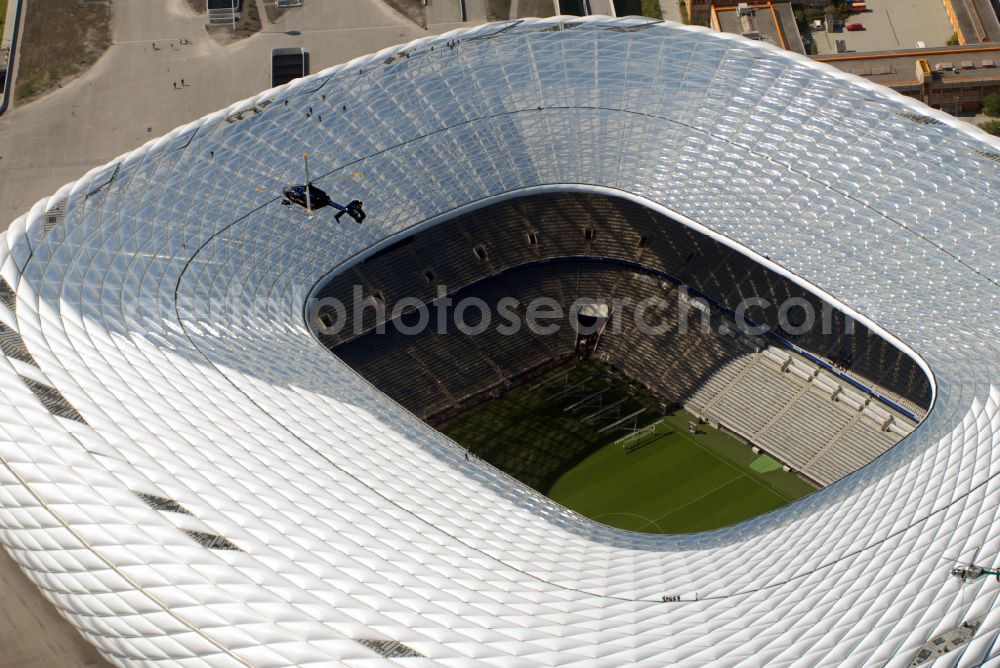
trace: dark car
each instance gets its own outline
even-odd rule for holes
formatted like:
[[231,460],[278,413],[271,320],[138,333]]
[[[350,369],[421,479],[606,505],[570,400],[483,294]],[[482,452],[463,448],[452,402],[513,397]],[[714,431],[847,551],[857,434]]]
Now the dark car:
[[308,73],[308,55],[299,46],[289,48],[277,48],[272,50],[271,63],[271,83],[272,87],[278,86],[304,76]]
[[307,185],[299,185],[293,186],[285,190],[283,204],[293,204],[314,210],[322,208],[329,205],[331,201],[327,193],[314,185],[310,184],[308,187],[308,199],[307,197]]

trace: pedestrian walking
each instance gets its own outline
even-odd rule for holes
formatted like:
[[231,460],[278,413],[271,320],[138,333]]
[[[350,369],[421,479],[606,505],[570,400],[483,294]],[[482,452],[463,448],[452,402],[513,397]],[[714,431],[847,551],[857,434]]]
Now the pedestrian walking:
[[185,86],[185,82],[183,78],[181,80],[181,85],[182,87]]

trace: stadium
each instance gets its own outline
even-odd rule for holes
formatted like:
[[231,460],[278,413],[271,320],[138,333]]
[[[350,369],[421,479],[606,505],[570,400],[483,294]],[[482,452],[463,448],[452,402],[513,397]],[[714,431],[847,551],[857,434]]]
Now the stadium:
[[[1000,544],[990,529],[997,513],[997,259],[994,249],[1000,146],[978,130],[868,82],[758,42],[644,18],[559,18],[483,25],[389,49],[263,93],[166,135],[69,184],[13,223],[0,244],[0,391],[11,408],[0,415],[0,540],[41,591],[110,660],[120,665],[884,665],[987,665],[1000,653],[993,566]],[[547,298],[554,332],[488,327],[488,312],[530,322],[532,303]],[[441,302],[480,304],[444,334],[419,322]]]

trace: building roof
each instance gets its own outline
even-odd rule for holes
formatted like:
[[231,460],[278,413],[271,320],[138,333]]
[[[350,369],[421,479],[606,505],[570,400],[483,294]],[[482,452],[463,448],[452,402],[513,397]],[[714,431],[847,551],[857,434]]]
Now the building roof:
[[981,46],[963,46],[845,54],[816,57],[816,60],[827,63],[844,71],[896,89],[917,88],[922,82],[917,70],[920,60],[926,61],[934,81],[944,85],[1000,85],[1000,44]]
[[[996,585],[985,578],[963,584],[948,575],[952,557],[993,563],[1000,546],[993,524],[1000,502],[998,431],[1000,253],[996,245],[1000,146],[986,134],[885,89],[770,45],[691,27],[629,19],[563,19],[488,24],[386,50],[269,91],[174,131],[81,177],[18,218],[0,241],[0,320],[16,330],[33,362],[0,356],[1,541],[60,609],[109,659],[137,664],[171,661],[220,665],[304,665],[418,655],[451,664],[738,664],[878,665],[907,663],[936,635],[987,614],[982,629],[997,628]],[[404,232],[513,194],[568,187],[634,198],[746,253],[814,290],[912,353],[934,378],[935,404],[918,430],[873,463],[805,499],[747,522],[706,534],[660,537],[617,530],[578,516],[482,462],[467,462],[456,445],[392,403],[317,343],[304,318],[304,301],[321,278],[359,253]],[[280,205],[282,187],[302,180],[300,156],[307,148],[318,184],[332,196],[364,200],[366,224],[336,224]],[[952,653],[967,665],[995,655],[994,633],[982,633]]]
[[794,13],[790,2],[774,3],[747,4],[749,12],[743,15],[737,7],[723,7],[712,5],[711,26],[717,30],[738,35],[759,35],[758,39],[763,39],[782,48],[801,54],[805,54],[805,48],[795,20]]
[[961,44],[976,45],[1000,41],[1000,24],[995,10],[990,0],[944,0],[945,8],[956,30],[956,34]]

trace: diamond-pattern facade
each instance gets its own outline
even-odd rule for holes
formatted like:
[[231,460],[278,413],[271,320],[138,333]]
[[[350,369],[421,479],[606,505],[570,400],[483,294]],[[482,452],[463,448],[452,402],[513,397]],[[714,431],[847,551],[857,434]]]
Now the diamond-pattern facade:
[[[480,26],[380,52],[239,103],[141,147],[41,201],[0,236],[0,275],[17,298],[0,300],[0,320],[17,331],[38,371],[0,355],[0,539],[45,594],[103,653],[116,663],[279,666],[386,661],[374,648],[401,647],[441,665],[907,665],[930,638],[986,615],[975,639],[952,654],[964,666],[993,658],[1000,621],[992,580],[962,584],[948,576],[948,555],[992,561],[1000,549],[995,523],[1000,506],[998,280],[999,144],[978,131],[877,86],[766,45],[693,28],[633,19],[550,20]],[[924,362],[935,383],[935,406],[916,432],[869,466],[799,502],[733,527],[691,536],[632,535],[583,519],[481,462],[467,462],[454,444],[387,400],[317,343],[303,319],[303,303],[322,276],[383,239],[510,192],[544,188],[601,190],[632,197],[750,253],[863,317]],[[320,186],[337,199],[361,198],[370,216],[361,227],[280,206],[281,188],[300,181],[303,149]],[[86,422],[56,418],[21,380],[31,372],[58,392]],[[190,512],[165,512],[149,506],[136,492],[155,492]],[[190,536],[219,536],[240,549],[206,549]]]

